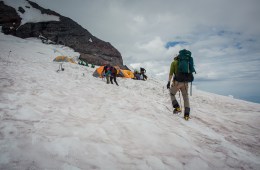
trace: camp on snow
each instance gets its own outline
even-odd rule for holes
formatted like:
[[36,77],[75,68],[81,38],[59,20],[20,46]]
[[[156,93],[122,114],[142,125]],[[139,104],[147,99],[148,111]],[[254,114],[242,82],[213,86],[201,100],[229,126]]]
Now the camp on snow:
[[[117,69],[119,77],[128,78],[134,78],[134,76],[133,72],[129,70],[125,70],[121,69],[117,66],[113,66]],[[101,66],[99,67],[94,71],[93,76],[96,77],[101,77],[102,72],[104,68],[104,66]]]

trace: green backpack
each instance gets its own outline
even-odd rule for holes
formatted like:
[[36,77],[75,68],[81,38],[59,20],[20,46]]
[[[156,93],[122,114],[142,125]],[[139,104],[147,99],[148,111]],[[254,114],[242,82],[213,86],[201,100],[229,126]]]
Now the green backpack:
[[191,56],[191,52],[188,50],[184,49],[179,51],[178,60],[178,67],[176,77],[175,79],[179,82],[192,82],[194,79],[193,73],[195,72],[196,73],[194,66],[193,58]]

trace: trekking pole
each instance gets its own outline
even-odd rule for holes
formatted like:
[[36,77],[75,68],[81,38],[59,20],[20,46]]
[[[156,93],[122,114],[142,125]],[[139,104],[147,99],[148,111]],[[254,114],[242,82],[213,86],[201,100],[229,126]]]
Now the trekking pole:
[[59,66],[59,70],[58,68],[57,72],[62,71],[64,71],[64,68],[62,66],[63,63],[60,63]]
[[10,49],[8,56],[7,67],[9,64],[9,60],[10,54],[12,51]]
[[163,96],[164,94],[164,85],[163,87]]
[[182,111],[182,105],[181,98],[180,91],[179,89],[179,93],[180,103],[180,107]]
[[191,83],[190,92],[190,96],[192,96],[192,81]]
[[63,71],[66,70],[62,67],[63,65],[63,63],[61,63],[61,70]]
[[60,65],[59,63],[59,67],[57,71],[55,72],[59,72],[60,70]]

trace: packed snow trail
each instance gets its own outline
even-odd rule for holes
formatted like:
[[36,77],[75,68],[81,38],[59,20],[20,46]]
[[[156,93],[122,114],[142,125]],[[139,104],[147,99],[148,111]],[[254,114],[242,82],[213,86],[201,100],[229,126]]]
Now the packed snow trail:
[[[63,63],[65,70],[57,73],[59,63],[51,61],[61,53],[71,57],[80,55],[67,47],[43,44],[37,39],[22,39],[0,34],[0,73],[0,169],[135,169],[259,169],[260,165],[259,125],[260,119],[260,105],[200,91],[194,88],[191,98],[191,120],[185,121],[182,116],[173,115],[168,91],[164,87],[166,83],[149,77],[147,81],[141,81],[118,78],[119,86],[106,84],[104,80],[91,76],[95,69],[69,63]],[[12,51],[8,57],[10,49]]]

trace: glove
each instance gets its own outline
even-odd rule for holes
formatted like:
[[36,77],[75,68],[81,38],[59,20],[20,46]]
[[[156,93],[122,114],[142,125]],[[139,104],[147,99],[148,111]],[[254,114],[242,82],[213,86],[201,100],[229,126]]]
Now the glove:
[[167,85],[167,89],[171,88],[170,87],[170,81],[168,81]]

